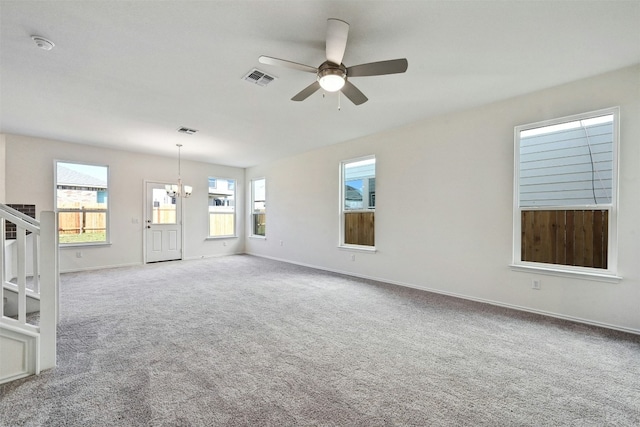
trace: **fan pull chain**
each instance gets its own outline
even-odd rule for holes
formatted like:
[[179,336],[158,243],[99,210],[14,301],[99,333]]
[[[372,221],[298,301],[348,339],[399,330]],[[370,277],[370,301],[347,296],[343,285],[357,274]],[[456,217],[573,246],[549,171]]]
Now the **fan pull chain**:
[[341,111],[341,91],[338,91],[338,111]]

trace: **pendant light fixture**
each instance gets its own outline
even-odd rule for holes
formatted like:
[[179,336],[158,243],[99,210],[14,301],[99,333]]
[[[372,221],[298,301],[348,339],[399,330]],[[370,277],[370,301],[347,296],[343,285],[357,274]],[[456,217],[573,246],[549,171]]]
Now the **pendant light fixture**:
[[184,185],[181,180],[181,150],[182,144],[175,144],[178,148],[178,180],[177,184],[166,185],[165,188],[168,196],[173,198],[178,197],[188,198],[192,193],[192,187],[188,185]]

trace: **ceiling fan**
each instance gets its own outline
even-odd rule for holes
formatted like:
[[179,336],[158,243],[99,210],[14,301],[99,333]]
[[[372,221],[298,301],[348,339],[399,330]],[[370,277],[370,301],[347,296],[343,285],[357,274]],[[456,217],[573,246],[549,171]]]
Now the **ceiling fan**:
[[289,68],[316,74],[318,79],[290,99],[294,101],[303,101],[322,87],[327,92],[340,91],[357,106],[369,100],[364,94],[348,80],[353,77],[375,76],[389,74],[403,73],[407,70],[408,62],[406,58],[369,63],[346,67],[342,62],[346,47],[349,28],[349,24],[342,20],[330,18],[327,22],[326,45],[326,60],[318,68],[290,61],[267,56],[259,56],[259,63]]

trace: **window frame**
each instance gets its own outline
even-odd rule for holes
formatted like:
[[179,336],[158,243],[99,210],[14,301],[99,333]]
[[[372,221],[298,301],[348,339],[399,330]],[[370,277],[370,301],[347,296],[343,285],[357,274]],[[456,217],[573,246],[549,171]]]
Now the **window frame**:
[[[377,159],[374,153],[369,155],[343,160],[339,164],[339,219],[338,217],[339,226],[338,247],[342,249],[370,252],[376,252],[375,239],[375,213],[378,205],[374,203],[373,208],[351,209],[346,209],[345,204],[345,189],[346,185],[345,178],[345,166],[348,164],[373,160],[376,166],[374,178],[376,179],[376,187],[377,185]],[[372,212],[374,215],[374,245],[368,245],[345,243],[346,236],[345,231],[345,212],[354,213]]]
[[107,205],[107,209],[90,209],[89,212],[105,213],[105,240],[94,242],[81,242],[63,243],[59,242],[59,230],[58,233],[58,246],[61,248],[78,247],[99,246],[107,246],[111,245],[110,230],[111,232],[110,221],[111,202],[110,199],[110,185],[111,180],[110,176],[111,170],[109,165],[104,164],[76,161],[54,159],[54,178],[53,183],[54,205],[54,211],[56,215],[56,220],[59,225],[60,213],[75,213],[80,212],[76,209],[58,208],[58,164],[72,164],[85,166],[102,167],[106,168],[107,181],[106,185]]
[[[249,237],[254,238],[262,239],[266,239],[266,214],[267,194],[266,177],[259,177],[251,180],[249,184],[250,188],[251,202],[249,212],[249,224],[250,230]],[[261,213],[265,216],[265,229],[264,234],[255,234],[255,225],[254,215],[256,215],[256,212],[254,208],[256,201],[260,201],[264,202],[264,212]],[[264,181],[264,200],[256,200],[255,195],[255,183],[258,181]]]
[[[619,185],[619,144],[620,110],[618,106],[527,124],[514,127],[514,170],[513,193],[513,230],[512,267],[517,270],[530,270],[562,276],[582,276],[590,279],[615,282],[621,279],[617,274],[618,256],[618,229],[617,225]],[[520,135],[522,131],[592,118],[607,115],[613,115],[612,172],[611,195],[611,203],[585,204],[542,206],[520,206]],[[522,248],[521,219],[522,211],[551,211],[554,210],[608,210],[607,257],[607,268],[588,267],[527,261],[522,261]]]
[[[213,179],[216,186],[210,188],[218,189],[218,182],[227,182],[227,190],[233,192],[233,212],[231,213],[233,216],[233,230],[232,234],[218,235],[211,235],[211,215],[230,215],[230,212],[213,212],[209,209],[211,205],[209,203],[211,194],[208,189],[207,200],[207,209],[208,219],[207,223],[208,227],[207,234],[207,239],[213,239],[232,238],[237,237],[237,184],[237,180],[229,178],[223,178],[208,176],[208,181],[210,184]],[[233,188],[229,188],[231,182],[233,182]]]

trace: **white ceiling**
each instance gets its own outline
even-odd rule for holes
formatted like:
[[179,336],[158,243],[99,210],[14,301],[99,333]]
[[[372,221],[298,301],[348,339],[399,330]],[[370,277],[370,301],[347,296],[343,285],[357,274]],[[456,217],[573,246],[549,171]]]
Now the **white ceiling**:
[[[177,143],[183,143],[182,157],[219,164],[244,167],[393,128],[430,116],[468,108],[609,71],[640,62],[640,1],[267,1],[0,1],[0,132],[13,133],[175,157]],[[339,18],[351,24],[344,62],[346,66],[406,57],[410,66],[405,74],[355,78],[351,80],[370,100],[357,108],[342,96],[339,112],[337,95],[318,92],[301,103],[289,99],[315,79],[312,74],[260,64],[257,57],[266,55],[315,66],[323,62],[326,18]],[[277,77],[268,87],[261,87],[241,79],[254,67]],[[56,45],[52,51],[39,50],[29,36],[36,34],[52,40]],[[194,135],[182,135],[175,130],[183,125],[200,131]]]

